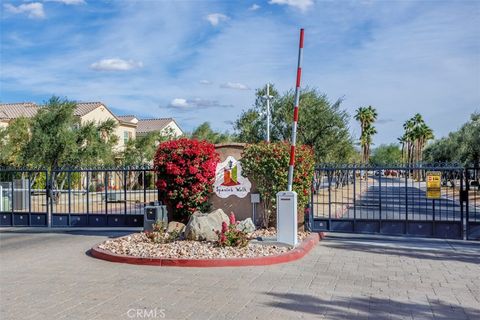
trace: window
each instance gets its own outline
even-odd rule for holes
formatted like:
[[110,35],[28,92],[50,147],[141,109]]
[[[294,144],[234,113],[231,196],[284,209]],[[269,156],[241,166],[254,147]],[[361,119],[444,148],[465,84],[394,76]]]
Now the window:
[[131,135],[130,134],[128,131],[124,131],[124,144],[127,144]]

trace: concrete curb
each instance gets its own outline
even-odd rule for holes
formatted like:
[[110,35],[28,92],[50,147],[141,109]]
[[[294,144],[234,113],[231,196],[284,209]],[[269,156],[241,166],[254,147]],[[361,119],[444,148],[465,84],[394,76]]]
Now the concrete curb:
[[262,257],[246,258],[209,259],[184,259],[162,258],[153,258],[137,257],[122,255],[118,255],[99,248],[99,244],[95,245],[90,251],[91,255],[96,258],[112,262],[142,265],[168,266],[179,267],[226,267],[249,266],[256,266],[269,265],[283,263],[297,260],[303,257],[312,249],[317,245],[319,241],[325,237],[324,233],[313,233],[305,239],[294,249],[282,254]]

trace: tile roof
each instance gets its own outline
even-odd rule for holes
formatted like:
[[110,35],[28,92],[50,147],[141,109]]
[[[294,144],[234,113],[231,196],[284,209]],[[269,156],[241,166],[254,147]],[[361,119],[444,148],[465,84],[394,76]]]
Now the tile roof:
[[157,119],[143,119],[138,121],[137,126],[137,133],[144,133],[156,131],[159,131],[163,129],[170,123],[175,120],[172,119],[174,118],[161,118]]
[[133,120],[136,119],[136,116],[132,115],[124,115],[120,116],[117,116],[117,118],[123,121],[127,121],[128,122]]
[[81,117],[91,112],[97,108],[101,106],[107,107],[102,103],[100,102],[78,102],[77,101],[75,110],[73,115]]
[[35,116],[38,111],[38,107],[36,104],[29,102],[25,102],[23,103],[0,103],[0,119],[15,119],[21,117],[31,117]]

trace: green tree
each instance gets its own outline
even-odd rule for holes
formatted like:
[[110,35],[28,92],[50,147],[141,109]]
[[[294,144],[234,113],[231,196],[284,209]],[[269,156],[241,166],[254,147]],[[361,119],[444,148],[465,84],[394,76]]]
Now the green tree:
[[373,150],[372,155],[370,159],[370,163],[377,166],[399,164],[402,160],[402,152],[398,145],[394,143],[386,145],[387,144],[383,144]]
[[25,161],[22,154],[23,150],[30,139],[30,134],[29,130],[30,124],[30,119],[22,117],[11,121],[8,127],[0,129],[0,166],[21,166],[25,164]]
[[370,145],[371,147],[373,137],[377,132],[373,124],[376,120],[378,115],[376,109],[371,106],[366,107],[361,107],[356,110],[355,119],[360,122],[361,130],[360,140],[360,144],[362,149],[362,163],[369,163],[370,151]]
[[127,143],[123,152],[123,155],[121,163],[124,165],[133,166],[139,166],[144,165],[151,164],[155,155],[158,146],[161,142],[173,139],[173,135],[169,134],[164,134],[160,132],[156,131],[154,132],[150,132],[143,135],[138,136],[134,139],[130,139]]
[[209,122],[204,122],[194,130],[190,136],[191,139],[196,139],[201,141],[204,140],[214,144],[223,143],[227,142],[232,141],[232,138],[228,132],[221,133],[219,132],[214,131],[211,127]]
[[113,134],[116,126],[112,119],[101,123],[90,122],[81,124],[79,119],[74,114],[76,103],[53,96],[32,120],[30,129],[31,133],[31,138],[23,149],[23,159],[28,159],[28,165],[41,166],[51,170],[64,166],[86,166],[102,164],[113,164],[115,156],[113,149],[119,138]]
[[[331,103],[326,96],[313,89],[306,88],[300,94],[300,110],[297,139],[299,144],[307,145],[313,148],[317,162],[347,162],[355,156],[355,151],[348,128],[349,114],[340,108],[342,100]],[[254,143],[266,140],[266,124],[265,101],[262,97],[266,94],[266,86],[256,91],[256,101],[252,108],[243,112],[234,124],[236,139],[241,142]],[[271,129],[271,141],[290,141],[294,100],[294,91],[289,91],[281,96],[272,84],[269,93],[273,96],[271,103],[272,124]]]
[[433,162],[458,162],[467,165],[480,166],[480,113],[473,113],[470,118],[470,120],[466,123],[457,131],[452,132],[446,137],[436,140],[425,149],[424,154],[426,160]]
[[[99,123],[89,122],[81,125],[79,118],[74,115],[75,103],[70,101],[52,97],[39,111],[32,119],[30,128],[31,138],[25,145],[22,151],[22,158],[27,166],[44,167],[50,172],[60,167],[67,166],[77,166],[110,165],[114,163],[115,156],[114,147],[119,139],[114,133],[116,125],[112,119]],[[55,188],[62,190],[67,179],[65,174],[53,174],[52,183]]]

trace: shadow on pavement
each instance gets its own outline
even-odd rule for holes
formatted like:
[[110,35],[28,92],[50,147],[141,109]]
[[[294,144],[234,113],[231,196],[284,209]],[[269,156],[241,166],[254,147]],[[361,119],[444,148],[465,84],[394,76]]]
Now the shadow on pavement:
[[421,303],[407,302],[401,302],[388,299],[375,298],[371,297],[359,298],[352,297],[346,298],[335,298],[326,300],[310,295],[302,294],[265,292],[265,294],[275,298],[276,301],[266,303],[271,307],[297,312],[319,315],[327,315],[327,319],[418,319],[438,319],[442,320],[459,319],[480,319],[480,309],[476,309],[468,307],[456,305],[438,300]]
[[378,237],[374,238],[349,236],[349,237],[329,236],[322,242],[322,246],[329,248],[358,252],[386,255],[392,255],[406,257],[416,259],[424,259],[440,261],[455,261],[476,264],[480,264],[480,242],[453,241],[437,239],[399,238]]
[[0,238],[4,234],[62,234],[74,235],[89,236],[103,236],[111,238],[115,238],[138,232],[142,230],[141,228],[126,229],[73,229],[58,229],[52,228],[48,229],[44,228],[27,228],[23,229],[16,229],[0,230]]

